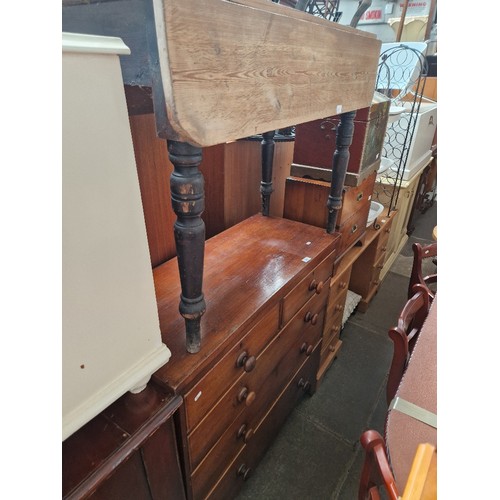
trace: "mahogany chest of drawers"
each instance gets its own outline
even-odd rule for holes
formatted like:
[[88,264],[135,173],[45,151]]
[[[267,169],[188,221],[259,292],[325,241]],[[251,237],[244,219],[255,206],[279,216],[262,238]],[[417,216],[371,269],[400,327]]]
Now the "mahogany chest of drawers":
[[175,258],[155,268],[154,275],[162,336],[172,352],[171,360],[154,375],[155,382],[183,398],[184,404],[180,409],[178,423],[188,499],[218,498],[226,499],[234,496],[266,450],[283,421],[304,392],[314,392],[321,347],[321,340],[329,285],[338,251],[339,234],[327,234],[324,229],[285,219],[263,216],[259,214],[249,218],[206,241],[204,284],[206,311],[201,320],[202,336],[200,353],[194,354],[186,353],[182,318],[178,313],[180,288]]

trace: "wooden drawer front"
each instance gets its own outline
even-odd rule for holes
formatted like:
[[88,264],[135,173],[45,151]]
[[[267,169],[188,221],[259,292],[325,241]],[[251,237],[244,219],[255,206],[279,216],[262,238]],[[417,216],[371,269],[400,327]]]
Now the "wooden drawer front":
[[351,271],[351,266],[349,266],[340,274],[333,279],[331,284],[327,307],[325,325],[325,332],[327,328],[331,328],[333,318],[339,311],[343,311],[348,290]]
[[382,254],[379,252],[386,252],[387,250],[390,233],[391,231],[392,219],[390,223],[388,223],[384,224],[380,229],[380,234],[378,237],[377,244],[376,248],[379,256]]
[[[311,354],[310,345],[314,346],[320,340],[324,317],[326,294],[320,294],[313,297],[303,307],[286,327],[281,331],[259,357],[254,370],[250,372],[241,374],[237,381],[223,396],[203,420],[188,437],[192,471],[196,468],[226,429],[237,419],[251,419],[253,414],[258,415],[261,409],[269,406],[290,376],[302,362],[304,358]],[[246,390],[247,396],[245,400],[241,400]],[[228,451],[229,455],[235,451]]]
[[334,263],[337,252],[335,250],[325,259],[305,278],[283,299],[281,325],[284,326],[303,305],[308,300],[315,295],[320,295],[326,299],[328,292],[327,280],[332,276]]
[[340,341],[340,321],[339,324],[335,326],[337,331],[332,330],[332,334],[326,343],[324,338],[323,340],[321,350],[321,356],[320,363],[324,363],[322,362],[331,355],[331,353],[335,351],[337,343]]
[[362,209],[354,214],[337,229],[341,234],[341,247],[339,252],[340,256],[358,240],[359,240],[366,231],[366,225],[369,209],[369,205],[367,205],[362,207]]
[[260,397],[249,407],[244,410],[231,424],[212,448],[205,456],[192,475],[193,498],[203,498],[230,462],[238,455],[245,444],[251,443],[255,438],[255,431],[260,425],[261,421],[275,401],[281,389],[286,386],[288,381],[292,375],[319,347],[320,340],[318,331],[314,332],[312,328],[308,328],[300,340],[287,352],[285,356],[274,368],[275,378],[271,375],[262,387]]
[[[225,500],[236,497],[244,482],[252,473],[279,431],[290,412],[308,391],[308,386],[314,391],[316,373],[319,361],[319,351],[318,346],[311,356],[305,361],[279,396],[272,407],[265,415],[252,438],[244,448],[229,465],[220,479],[207,497],[211,500]],[[195,495],[194,500],[199,500]]]
[[342,210],[339,225],[340,225],[356,212],[369,205],[375,182],[376,172],[370,175],[358,186],[345,188],[342,203]]
[[374,261],[378,261],[382,259],[382,262],[384,262],[387,254],[387,242],[384,243],[386,244],[382,243],[376,250],[376,252],[374,256]]
[[330,300],[327,306],[323,334],[323,338],[332,327],[335,319],[338,315],[342,316],[344,310],[348,289],[347,287],[339,293],[335,294],[335,297]]
[[195,427],[215,404],[220,397],[234,382],[242,373],[256,369],[258,356],[278,331],[279,313],[279,303],[262,318],[256,326],[252,328],[236,346],[185,395],[185,405],[187,428],[188,433]]
[[[334,337],[339,335],[341,327],[344,309],[342,306],[342,309],[335,312],[331,319],[330,323],[328,327],[324,329],[322,343],[322,353],[326,349],[329,344]],[[343,305],[345,305],[345,295],[344,297],[344,301]]]
[[349,289],[349,280],[351,276],[351,268],[350,266],[340,274],[334,278],[332,280],[328,297],[328,302],[326,309],[325,329],[328,327],[331,320],[335,313],[340,310],[340,306],[345,304],[345,300]]
[[378,259],[372,269],[372,275],[371,280],[374,282],[379,280],[380,273],[383,268],[385,260],[385,252],[383,252]]
[[379,280],[381,270],[382,270],[385,259],[385,254],[382,254],[379,258],[374,265],[372,269],[371,281],[375,284],[377,285]]
[[355,292],[365,298],[372,292],[372,290],[380,284],[379,278],[382,267],[383,269],[383,264],[385,255],[382,255],[376,263],[368,269],[365,275],[365,279],[361,280],[350,288]]

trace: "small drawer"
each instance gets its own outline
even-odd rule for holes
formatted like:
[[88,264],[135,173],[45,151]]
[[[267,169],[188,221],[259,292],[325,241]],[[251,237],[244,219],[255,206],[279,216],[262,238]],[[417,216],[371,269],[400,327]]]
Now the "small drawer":
[[380,260],[385,261],[387,254],[387,243],[386,243],[382,245],[376,250],[374,257],[375,262]]
[[380,273],[384,266],[385,260],[385,254],[381,254],[378,259],[374,265],[372,269],[372,273],[371,280],[373,281],[378,279],[380,275]]
[[[331,315],[328,324],[325,320],[325,327],[323,331],[323,337],[322,344],[323,348],[328,344],[333,336],[340,334],[342,322],[344,311],[344,307],[340,308],[342,309],[337,310]],[[345,304],[345,298],[344,300],[344,306]]]
[[340,340],[341,322],[337,325],[331,329],[331,333],[329,336],[328,340],[323,339],[321,347],[321,357],[324,358],[328,356],[334,350],[335,346]]
[[220,362],[201,379],[184,397],[187,427],[188,432],[195,427],[214,405],[220,397],[234,382],[242,373],[249,372],[255,369],[259,355],[278,331],[279,311],[279,303],[259,321],[231,351],[222,358]]
[[386,228],[383,227],[380,229],[381,233],[378,238],[376,247],[376,251],[378,255],[381,255],[382,253],[387,251],[387,249],[389,238],[390,227]]
[[329,301],[335,297],[335,294],[339,294],[348,289],[351,270],[350,266],[339,274],[332,278],[330,285],[330,295]]
[[345,305],[348,289],[348,287],[342,288],[337,292],[334,290],[340,288],[338,283],[337,286],[331,287],[330,294],[326,310],[325,328],[330,326],[333,322],[333,318],[336,314],[343,313]]
[[355,213],[370,205],[370,201],[373,191],[376,176],[376,172],[367,177],[359,186],[351,187],[346,187],[343,196],[341,213],[338,224],[341,225],[351,217]]
[[371,283],[377,285],[379,284],[379,281],[380,273],[383,267],[385,259],[385,255],[381,255],[375,264],[372,268],[371,275]]
[[328,294],[328,286],[326,286],[327,280],[332,276],[333,272],[334,263],[337,252],[334,251],[325,259],[305,278],[283,299],[282,310],[282,316],[281,325],[284,326],[303,305],[308,300],[315,295],[321,295],[326,297]]
[[341,241],[339,253],[341,255],[357,241],[366,231],[366,224],[368,217],[369,209],[369,205],[361,207],[361,210],[355,213],[339,227],[337,229],[341,234]]

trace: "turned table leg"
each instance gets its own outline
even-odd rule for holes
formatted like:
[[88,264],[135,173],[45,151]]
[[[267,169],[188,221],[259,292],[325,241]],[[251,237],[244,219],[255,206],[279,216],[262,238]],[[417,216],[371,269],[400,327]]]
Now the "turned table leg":
[[274,142],[275,130],[263,133],[263,140],[261,141],[262,165],[262,177],[260,190],[262,198],[262,213],[265,217],[269,215],[270,203],[270,196],[273,191],[272,182],[272,175],[274,151],[275,141]]
[[350,154],[349,147],[351,145],[354,131],[354,119],[356,111],[340,114],[340,122],[337,129],[336,140],[336,149],[333,156],[332,175],[330,192],[327,203],[328,213],[327,232],[331,234],[335,231],[338,213],[342,205],[342,196],[345,178]]
[[201,346],[200,321],[206,307],[202,290],[205,236],[205,226],[201,216],[204,209],[204,178],[198,167],[201,162],[202,156],[201,148],[195,147],[188,143],[168,140],[168,147],[169,157],[174,167],[170,180],[172,207],[177,216],[174,226],[174,231],[182,293],[179,306],[179,311],[185,320],[186,332],[186,348],[188,352],[195,353],[199,351]]

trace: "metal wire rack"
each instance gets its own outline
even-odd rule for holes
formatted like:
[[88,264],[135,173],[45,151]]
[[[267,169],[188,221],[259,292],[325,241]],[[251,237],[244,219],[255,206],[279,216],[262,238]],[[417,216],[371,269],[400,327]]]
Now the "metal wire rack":
[[391,101],[388,123],[381,155],[388,159],[387,163],[392,165],[378,174],[378,181],[374,190],[374,198],[387,207],[389,215],[396,207],[410,148],[412,141],[423,95],[427,73],[427,62],[425,56],[426,43],[393,43],[385,44],[379,58],[379,64],[376,85],[377,91],[388,97]]

